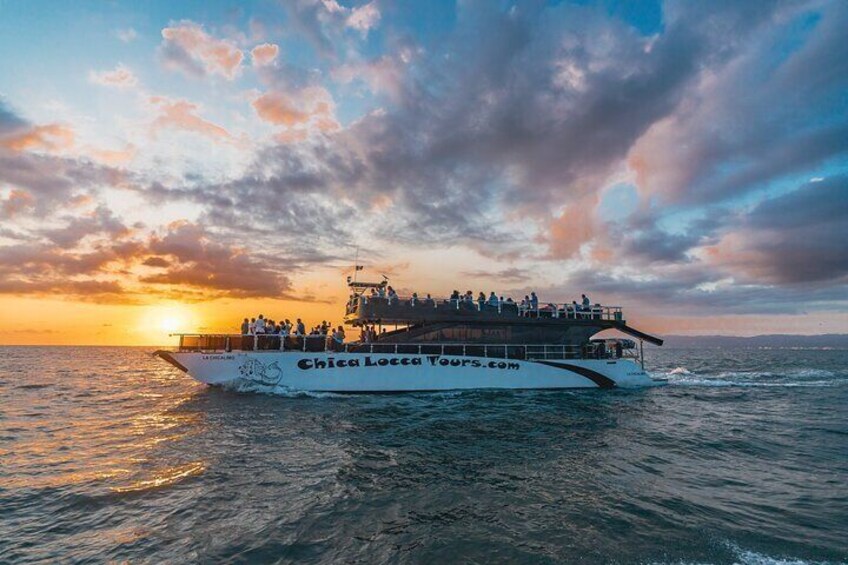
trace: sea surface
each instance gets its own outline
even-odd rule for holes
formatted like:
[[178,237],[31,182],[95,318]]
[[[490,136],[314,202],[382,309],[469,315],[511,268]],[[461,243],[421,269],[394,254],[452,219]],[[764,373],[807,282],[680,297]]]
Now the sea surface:
[[641,390],[530,392],[488,391],[387,396],[279,395],[221,390],[198,384],[141,348],[1,347],[0,352],[0,563],[111,562],[154,563],[356,562],[373,563],[838,563],[848,562],[848,351],[723,349],[707,350],[647,350],[647,369],[670,384]]

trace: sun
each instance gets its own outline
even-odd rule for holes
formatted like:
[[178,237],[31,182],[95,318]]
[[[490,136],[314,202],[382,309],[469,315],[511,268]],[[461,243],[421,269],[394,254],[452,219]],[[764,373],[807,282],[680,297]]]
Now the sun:
[[164,332],[171,333],[175,333],[179,330],[184,327],[184,320],[180,319],[180,317],[172,315],[168,315],[160,320],[160,329]]
[[193,327],[196,322],[193,312],[179,304],[159,304],[145,307],[138,320],[138,331],[145,336],[145,340],[151,343],[161,344],[170,342],[170,334],[192,331]]

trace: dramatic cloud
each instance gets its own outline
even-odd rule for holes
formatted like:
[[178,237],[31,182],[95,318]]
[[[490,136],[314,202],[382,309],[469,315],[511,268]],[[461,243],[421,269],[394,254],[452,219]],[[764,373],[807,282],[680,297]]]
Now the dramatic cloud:
[[749,213],[741,217],[738,224],[722,237],[718,244],[705,248],[705,260],[749,281],[772,284],[799,284],[803,283],[848,282],[848,180],[848,176],[843,175],[816,182],[811,182],[790,193],[762,202]]
[[186,286],[211,291],[210,298],[222,295],[240,297],[259,297],[284,298],[291,289],[291,282],[286,276],[266,263],[253,259],[242,249],[227,246],[211,241],[201,227],[187,223],[170,225],[168,233],[151,241],[149,248],[152,253],[169,257],[174,260],[164,272],[141,278],[142,282],[160,284]]
[[208,34],[201,25],[188,21],[183,21],[176,25],[164,28],[162,32],[163,41],[160,51],[166,65],[192,76],[219,75],[229,80],[233,80],[239,72],[244,55],[240,49],[233,43],[229,41],[215,38]]
[[[638,174],[638,184],[646,192],[658,194],[669,202],[716,202],[761,187],[767,182],[797,171],[817,166],[835,157],[848,155],[848,116],[842,95],[848,87],[848,45],[844,40],[844,31],[848,23],[848,6],[840,1],[823,4],[821,18],[811,18],[812,13],[800,5],[786,7],[770,24],[753,29],[747,40],[737,44],[721,63],[704,67],[692,82],[676,110],[655,123],[630,150],[630,162]],[[785,41],[801,41],[801,47],[788,54],[779,53]]]
[[63,227],[34,232],[37,239],[0,247],[0,294],[39,295],[55,293],[73,295],[81,299],[99,302],[140,303],[160,295],[194,301],[230,297],[259,297],[280,298],[289,297],[291,282],[280,268],[291,266],[284,262],[275,267],[272,261],[253,257],[242,248],[215,241],[214,236],[195,224],[183,221],[169,225],[163,232],[140,238],[138,230],[126,226],[107,209],[101,206],[84,216],[67,218]]

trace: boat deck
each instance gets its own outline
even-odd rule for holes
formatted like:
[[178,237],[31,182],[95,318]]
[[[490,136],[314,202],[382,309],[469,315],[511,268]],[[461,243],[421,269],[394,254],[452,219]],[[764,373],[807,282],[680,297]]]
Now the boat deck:
[[[411,355],[439,355],[526,360],[639,358],[634,348],[618,348],[613,345],[616,340],[597,340],[582,346],[547,344],[490,344],[468,343],[410,343],[380,342],[370,343],[354,342],[339,344],[320,335],[287,337],[283,339],[278,335],[200,334],[178,334],[180,339],[178,351],[213,354],[237,351],[266,352],[312,352]],[[602,346],[602,341],[611,343]]]

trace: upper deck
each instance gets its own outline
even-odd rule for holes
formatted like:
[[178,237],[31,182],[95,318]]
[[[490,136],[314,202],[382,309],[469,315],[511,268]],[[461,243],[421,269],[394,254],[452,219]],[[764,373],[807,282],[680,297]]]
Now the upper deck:
[[622,309],[618,306],[603,306],[598,304],[584,308],[573,304],[540,304],[534,308],[522,306],[514,302],[506,302],[498,301],[497,305],[486,302],[469,301],[462,299],[424,299],[412,297],[398,297],[394,299],[354,294],[349,300],[346,307],[345,321],[355,325],[365,323],[380,322],[384,324],[409,324],[429,322],[490,322],[507,323],[511,321],[517,323],[548,322],[570,323],[591,322],[625,322]]
[[662,345],[663,340],[640,331],[627,325],[621,306],[605,306],[598,304],[585,307],[572,303],[546,303],[533,307],[509,301],[499,301],[495,304],[454,298],[382,297],[353,292],[346,306],[345,322],[352,325],[376,324],[420,327],[425,326],[507,327],[518,328],[523,327],[524,336],[535,327],[538,331],[537,336],[553,342],[565,341],[573,343],[582,343],[587,341],[591,335],[606,329],[614,329],[657,345]]

